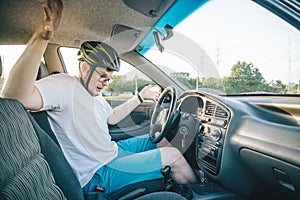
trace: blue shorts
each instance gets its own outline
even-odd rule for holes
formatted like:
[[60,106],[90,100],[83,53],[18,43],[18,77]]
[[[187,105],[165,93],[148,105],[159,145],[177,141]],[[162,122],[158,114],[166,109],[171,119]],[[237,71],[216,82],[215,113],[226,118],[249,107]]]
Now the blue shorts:
[[117,158],[116,158],[106,165],[101,167],[95,174],[87,185],[83,187],[83,192],[95,191],[95,187],[98,186],[105,189],[105,193],[107,194],[117,190],[129,184],[130,184],[147,180],[151,180],[163,177],[161,171],[162,165],[160,152],[156,145],[151,142],[148,135],[143,136],[135,137],[117,142],[118,147],[119,149]]

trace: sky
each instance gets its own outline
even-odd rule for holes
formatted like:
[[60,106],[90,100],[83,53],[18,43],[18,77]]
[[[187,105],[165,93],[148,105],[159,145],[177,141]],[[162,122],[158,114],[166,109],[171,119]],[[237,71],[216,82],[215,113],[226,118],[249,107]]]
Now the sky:
[[[259,67],[260,71],[267,80],[267,81],[279,79],[286,83],[292,81],[297,83],[300,79],[300,32],[280,19],[265,11],[260,8],[254,3],[248,0],[212,0],[207,3],[201,8],[201,12],[196,12],[191,15],[189,19],[185,20],[174,29],[174,32],[180,33],[196,43],[202,48],[209,57],[219,72],[220,76],[229,76],[231,67],[239,60],[253,63],[254,67]],[[4,77],[7,77],[9,69],[11,68],[23,51],[24,47],[13,48],[13,47],[0,45],[0,54],[5,67],[4,72]],[[167,63],[174,66],[178,65],[179,62],[168,58]],[[284,69],[280,66],[287,66]]]

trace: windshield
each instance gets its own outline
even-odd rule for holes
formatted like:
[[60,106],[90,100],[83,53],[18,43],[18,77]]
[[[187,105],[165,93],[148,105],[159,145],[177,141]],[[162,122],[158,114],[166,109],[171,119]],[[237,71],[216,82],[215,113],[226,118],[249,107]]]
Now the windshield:
[[164,71],[175,81],[180,83],[185,90],[205,90],[213,93],[222,94],[280,94],[284,95],[289,94],[300,94],[300,32],[296,29],[284,21],[273,14],[250,1],[230,0],[218,0],[214,1],[209,1],[200,7],[177,25],[173,29],[173,37],[166,40],[161,39],[160,42],[164,50],[161,52],[157,46],[153,45],[146,51],[139,52]]

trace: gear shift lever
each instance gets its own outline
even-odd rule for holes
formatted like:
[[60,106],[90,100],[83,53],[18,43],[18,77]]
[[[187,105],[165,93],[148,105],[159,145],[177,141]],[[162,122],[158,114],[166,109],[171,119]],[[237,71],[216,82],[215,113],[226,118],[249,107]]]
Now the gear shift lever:
[[176,182],[172,179],[170,175],[171,171],[171,167],[169,166],[165,166],[165,167],[161,169],[161,172],[164,177],[165,183],[165,190],[167,191],[171,191],[174,186],[176,186]]
[[170,191],[175,192],[181,195],[187,199],[189,199],[188,200],[193,198],[193,194],[191,190],[185,185],[179,184],[177,184],[175,180],[172,179],[170,175],[171,171],[171,167],[169,166],[165,166],[165,167],[161,169],[161,172],[164,177],[165,183],[165,189],[166,191]]

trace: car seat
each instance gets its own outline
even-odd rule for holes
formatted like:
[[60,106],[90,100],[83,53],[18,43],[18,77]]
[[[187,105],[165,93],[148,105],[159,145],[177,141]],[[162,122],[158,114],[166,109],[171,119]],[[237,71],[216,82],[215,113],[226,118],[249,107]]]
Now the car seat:
[[0,159],[0,163],[1,173],[0,178],[1,182],[0,189],[0,199],[72,199],[76,200],[83,199],[83,194],[78,181],[76,177],[61,151],[57,146],[41,128],[37,124],[21,104],[16,100],[0,98],[0,150],[1,154]]
[[[1,171],[0,176],[0,199],[28,199],[32,200],[37,199],[70,199],[74,200],[93,199],[112,199],[102,194],[101,192],[84,194],[76,177],[58,145],[44,132],[21,103],[16,100],[0,98],[0,167]],[[178,194],[167,192],[160,192],[145,195],[145,197],[139,197],[139,200],[148,199],[185,199]],[[136,190],[132,192],[127,193],[123,190],[122,196],[115,196],[119,199],[132,199],[138,197],[134,194]]]

